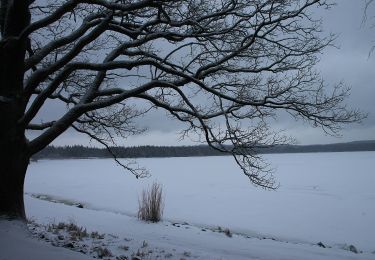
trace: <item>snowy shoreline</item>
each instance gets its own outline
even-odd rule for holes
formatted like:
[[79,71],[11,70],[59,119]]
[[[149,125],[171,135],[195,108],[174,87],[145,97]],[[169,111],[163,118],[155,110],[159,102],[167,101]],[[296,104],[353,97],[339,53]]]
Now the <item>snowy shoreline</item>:
[[[368,252],[354,253],[350,251],[348,246],[324,248],[318,245],[300,242],[282,241],[272,238],[263,238],[246,236],[233,233],[230,237],[216,230],[205,229],[184,223],[173,223],[166,221],[155,224],[141,222],[134,217],[65,205],[60,203],[54,203],[26,196],[27,203],[33,206],[33,218],[27,229],[24,223],[17,223],[17,221],[0,220],[0,230],[1,260],[36,259],[53,259],[58,260],[67,259],[78,260],[98,258],[118,260],[129,259],[280,259],[362,259],[374,259],[375,255]],[[52,224],[56,227],[63,223],[73,223],[89,234],[81,239],[72,239],[64,228],[48,229]],[[103,251],[109,255],[101,255]],[[92,236],[93,232],[98,235]]]
[[[27,216],[40,227],[42,233],[48,225],[72,222],[90,232],[107,233],[109,240],[102,241],[114,256],[111,260],[124,255],[129,259],[143,249],[153,251],[147,257],[145,253],[141,259],[155,259],[157,255],[165,259],[361,259],[375,259],[375,224],[375,195],[374,184],[375,152],[360,152],[356,153],[294,154],[267,155],[266,159],[276,167],[275,176],[282,185],[277,191],[266,191],[252,186],[229,157],[142,159],[137,161],[152,172],[152,177],[138,180],[115,165],[111,159],[91,160],[44,160],[31,164],[25,186],[25,201]],[[141,222],[136,217],[139,193],[153,181],[161,182],[165,196],[165,210],[162,222],[155,224]],[[0,260],[17,258],[4,258],[7,244],[0,243]],[[9,240],[8,233],[1,228],[0,239]],[[100,250],[91,247],[96,243],[85,240],[87,250]],[[53,233],[44,235],[51,243],[57,238]],[[230,230],[230,237],[221,231]]]

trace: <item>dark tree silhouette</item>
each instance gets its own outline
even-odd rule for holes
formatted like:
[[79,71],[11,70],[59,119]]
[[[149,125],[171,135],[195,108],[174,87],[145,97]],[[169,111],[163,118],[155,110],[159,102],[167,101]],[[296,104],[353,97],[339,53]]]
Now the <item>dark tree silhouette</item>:
[[[248,151],[257,146],[284,143],[287,139],[269,129],[269,119],[277,115],[277,111],[286,111],[292,116],[312,123],[330,133],[336,133],[342,124],[357,121],[361,115],[346,108],[343,102],[349,91],[338,84],[328,92],[318,73],[313,68],[318,60],[317,55],[332,42],[332,37],[320,37],[320,21],[314,19],[310,12],[314,9],[328,7],[327,1],[311,0],[173,0],[67,0],[63,1],[37,0],[1,0],[0,15],[1,34],[0,45],[0,114],[1,118],[0,139],[0,213],[24,218],[23,185],[30,157],[44,148],[70,127],[89,136],[107,147],[116,135],[127,137],[140,131],[133,123],[133,119],[152,109],[163,109],[172,117],[187,124],[182,136],[196,134],[215,149],[232,154],[240,167],[253,184],[270,189],[275,188],[275,182],[260,157]],[[64,103],[67,111],[53,121],[39,123],[38,114],[50,101]],[[143,169],[121,164],[138,177],[146,173]],[[30,141],[24,136],[29,129],[40,133]]]

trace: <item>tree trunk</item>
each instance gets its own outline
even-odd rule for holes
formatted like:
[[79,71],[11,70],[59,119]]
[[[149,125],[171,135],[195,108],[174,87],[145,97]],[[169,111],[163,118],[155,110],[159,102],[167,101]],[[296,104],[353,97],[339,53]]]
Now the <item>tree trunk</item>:
[[25,137],[19,137],[9,138],[9,136],[0,135],[0,145],[1,149],[0,156],[0,215],[6,215],[12,217],[26,219],[24,205],[24,192],[23,194],[25,176],[29,161],[29,156],[27,150]]
[[1,34],[0,43],[0,214],[4,214],[20,218],[25,219],[25,213],[23,195],[24,180],[30,156],[28,147],[28,143],[25,137],[25,127],[18,124],[19,120],[23,115],[27,103],[24,99],[23,94],[24,66],[24,62],[28,38],[18,38],[21,33],[30,23],[30,18],[29,5],[31,1],[17,0],[1,0],[0,21]]

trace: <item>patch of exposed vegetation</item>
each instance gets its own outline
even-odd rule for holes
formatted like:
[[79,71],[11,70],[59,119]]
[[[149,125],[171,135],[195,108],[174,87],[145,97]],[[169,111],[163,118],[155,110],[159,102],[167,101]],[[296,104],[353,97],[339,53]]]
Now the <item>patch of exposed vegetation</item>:
[[160,221],[163,214],[164,204],[163,194],[161,185],[155,182],[154,182],[150,188],[148,189],[143,190],[142,193],[141,197],[139,200],[138,218],[141,220],[145,221],[158,222]]

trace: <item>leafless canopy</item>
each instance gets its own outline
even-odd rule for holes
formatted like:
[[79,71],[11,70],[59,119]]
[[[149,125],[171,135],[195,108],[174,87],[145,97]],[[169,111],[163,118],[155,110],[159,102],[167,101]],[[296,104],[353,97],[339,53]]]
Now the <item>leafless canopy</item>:
[[[320,21],[313,19],[311,12],[317,8],[327,8],[329,3],[319,0],[157,0],[68,0],[63,1],[37,0],[30,1],[31,23],[19,34],[19,39],[29,39],[28,52],[24,62],[24,85],[23,96],[25,112],[18,123],[28,129],[40,131],[40,135],[27,143],[33,153],[42,149],[70,127],[106,145],[117,135],[125,136],[139,132],[132,119],[151,109],[162,108],[172,117],[187,124],[182,136],[199,134],[200,139],[216,149],[233,154],[236,161],[253,184],[266,188],[275,188],[275,183],[261,159],[253,151],[254,147],[284,143],[287,139],[269,129],[269,119],[274,117],[281,110],[322,128],[329,133],[336,133],[341,124],[359,120],[359,114],[346,108],[343,102],[348,93],[340,84],[327,92],[319,75],[313,68],[318,60],[317,55],[332,41],[332,37],[321,37]],[[66,103],[66,113],[54,121],[39,123],[34,119],[48,100]],[[5,5],[14,1],[1,0],[2,10]],[[138,108],[140,101],[150,106],[143,105]],[[1,23],[2,32],[6,24]],[[133,169],[134,174],[142,173]]]

